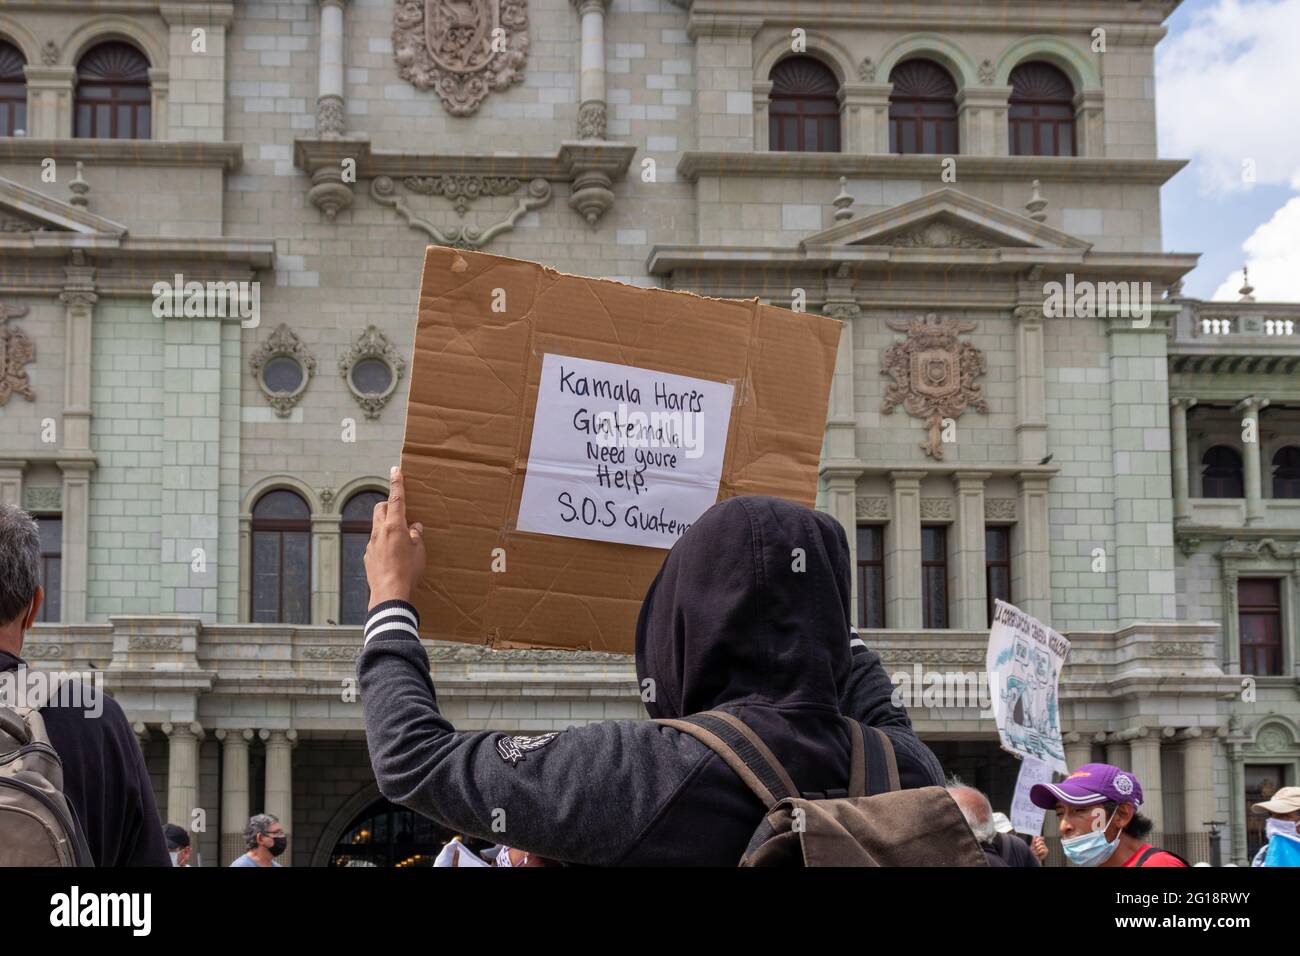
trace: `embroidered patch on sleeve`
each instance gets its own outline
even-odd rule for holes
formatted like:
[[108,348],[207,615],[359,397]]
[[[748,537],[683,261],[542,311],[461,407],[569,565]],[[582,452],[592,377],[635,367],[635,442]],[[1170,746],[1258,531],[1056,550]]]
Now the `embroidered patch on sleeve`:
[[537,750],[549,743],[558,736],[558,732],[552,732],[538,736],[502,736],[497,742],[497,750],[503,760],[514,766],[529,752]]

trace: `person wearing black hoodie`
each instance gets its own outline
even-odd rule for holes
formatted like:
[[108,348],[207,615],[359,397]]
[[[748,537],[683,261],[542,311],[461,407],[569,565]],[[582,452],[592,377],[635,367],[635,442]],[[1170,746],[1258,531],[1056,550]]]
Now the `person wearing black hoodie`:
[[[376,506],[366,562],[372,601],[358,671],[371,763],[382,795],[458,832],[494,839],[557,861],[589,865],[736,865],[766,810],[745,784],[716,754],[694,737],[649,720],[607,720],[533,737],[490,732],[458,732],[440,712],[426,654],[418,639],[419,615],[408,602],[424,567],[423,527],[406,524],[402,477],[394,468],[390,498]],[[720,502],[704,514],[674,545],[643,601],[636,632],[636,667],[640,685],[654,689],[646,710],[655,718],[683,717],[713,708],[741,718],[765,742],[804,794],[844,789],[848,782],[850,741],[841,713],[885,731],[894,746],[903,787],[942,785],[942,769],[930,750],[915,736],[905,710],[891,703],[893,688],[877,656],[850,634],[850,556],[844,530],[831,516],[770,497],[739,497]]]
[[[78,693],[67,692],[40,709],[46,731],[63,767],[64,795],[78,820],[95,866],[171,866],[166,839],[139,744],[121,707],[113,699],[93,686]],[[45,594],[39,583],[40,544],[37,521],[13,505],[0,503],[0,673],[27,667],[20,655],[26,630],[34,624]],[[0,864],[4,863],[4,845],[0,840]]]

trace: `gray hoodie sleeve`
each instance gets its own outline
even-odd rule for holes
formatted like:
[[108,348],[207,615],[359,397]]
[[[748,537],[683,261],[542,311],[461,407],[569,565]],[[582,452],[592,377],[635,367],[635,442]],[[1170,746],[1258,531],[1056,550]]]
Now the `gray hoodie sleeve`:
[[390,800],[421,813],[454,831],[525,849],[541,856],[572,863],[607,865],[620,863],[661,816],[711,753],[692,738],[650,721],[605,721],[533,737],[518,737],[496,732],[458,732],[439,711],[426,653],[418,638],[418,619],[412,606],[390,601],[373,609],[366,627],[366,643],[357,665],[370,758],[381,792]]

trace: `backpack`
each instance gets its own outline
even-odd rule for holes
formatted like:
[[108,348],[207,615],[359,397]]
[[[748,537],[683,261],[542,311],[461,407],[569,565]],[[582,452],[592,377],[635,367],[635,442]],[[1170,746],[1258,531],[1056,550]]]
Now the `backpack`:
[[1184,858],[1176,853],[1154,846],[1150,846],[1144,851],[1143,851],[1134,865],[1135,868],[1140,868],[1145,866],[1147,860],[1158,853],[1164,853],[1174,858],[1182,863],[1185,867],[1191,867],[1191,864]]
[[50,867],[95,866],[74,810],[63,792],[63,770],[61,760],[51,744],[38,706],[11,707],[0,706],[0,866]]
[[849,788],[801,796],[791,778],[763,741],[736,716],[719,711],[708,711],[682,719],[662,719],[657,721],[694,737],[714,751],[750,788],[767,809],[738,865],[746,867],[789,866],[988,866],[987,860],[956,803],[943,787],[901,790],[893,745],[883,732],[846,717],[852,743]]

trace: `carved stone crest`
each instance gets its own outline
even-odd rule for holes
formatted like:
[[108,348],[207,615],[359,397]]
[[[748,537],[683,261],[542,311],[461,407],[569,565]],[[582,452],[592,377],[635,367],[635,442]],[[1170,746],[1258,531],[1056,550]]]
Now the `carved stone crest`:
[[932,221],[886,238],[882,244],[901,248],[997,248],[996,244],[981,237],[938,221]]
[[943,419],[957,419],[968,407],[987,414],[988,406],[975,379],[986,372],[986,363],[982,352],[967,341],[959,341],[959,334],[975,329],[974,323],[931,314],[904,322],[888,321],[889,328],[907,333],[907,339],[890,347],[883,356],[882,371],[894,380],[887,388],[881,411],[889,415],[900,403],[909,414],[923,419],[928,432],[927,439],[920,446],[929,457],[942,461],[941,432]]
[[1013,498],[985,498],[985,519],[1015,521],[1017,516],[1017,501]]
[[18,394],[33,402],[36,397],[24,367],[35,360],[36,354],[35,345],[22,328],[10,324],[10,320],[25,316],[29,309],[25,306],[17,307],[0,305],[0,406],[6,405],[11,394]]
[[882,496],[861,496],[856,498],[856,518],[889,518],[889,498]]
[[507,196],[517,191],[521,184],[519,179],[508,177],[490,177],[466,175],[443,175],[423,177],[409,177],[403,180],[403,185],[411,192],[427,195],[441,195],[452,201],[456,212],[463,217],[472,202],[483,196]]
[[453,116],[471,116],[491,91],[502,91],[522,81],[528,46],[527,0],[395,0],[392,42],[400,76],[422,90],[433,89]]

